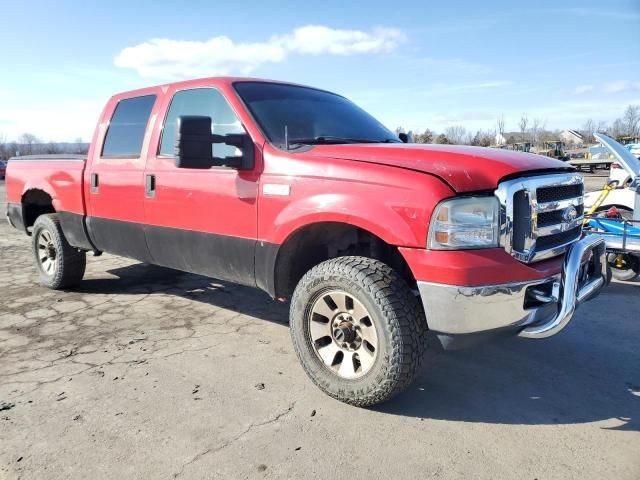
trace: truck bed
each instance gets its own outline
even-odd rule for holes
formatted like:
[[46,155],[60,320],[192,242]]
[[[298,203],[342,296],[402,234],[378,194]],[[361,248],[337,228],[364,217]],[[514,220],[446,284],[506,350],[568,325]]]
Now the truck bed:
[[576,158],[568,161],[569,164],[575,167],[579,170],[587,170],[592,171],[599,166],[603,168],[609,168],[613,160],[611,159],[596,159]]
[[14,157],[9,160],[7,167],[6,184],[7,200],[8,206],[15,208],[23,204],[26,197],[36,198],[50,197],[55,210],[85,215],[83,178],[87,155],[78,155],[66,154],[62,155],[35,155]]

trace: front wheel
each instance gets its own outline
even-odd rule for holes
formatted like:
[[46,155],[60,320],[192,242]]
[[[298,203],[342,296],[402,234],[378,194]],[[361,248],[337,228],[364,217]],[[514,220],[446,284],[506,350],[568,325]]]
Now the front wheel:
[[86,266],[86,256],[85,252],[77,250],[69,244],[64,236],[57,214],[46,214],[37,218],[34,225],[32,235],[32,246],[36,264],[42,285],[52,289],[62,289],[76,285],[82,280]]
[[346,403],[363,407],[371,406],[388,400],[406,388],[418,373],[423,358],[426,324],[422,307],[406,282],[387,265],[379,261],[365,257],[347,256],[326,261],[311,269],[302,279],[296,288],[291,301],[290,320],[291,335],[296,353],[307,374],[316,385],[327,394]]

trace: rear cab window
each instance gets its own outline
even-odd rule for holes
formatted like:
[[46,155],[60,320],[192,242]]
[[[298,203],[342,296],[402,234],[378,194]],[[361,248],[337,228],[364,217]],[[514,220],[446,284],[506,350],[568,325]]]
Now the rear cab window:
[[156,99],[156,95],[146,95],[121,100],[117,105],[111,118],[104,142],[101,157],[106,158],[139,158],[149,118]]

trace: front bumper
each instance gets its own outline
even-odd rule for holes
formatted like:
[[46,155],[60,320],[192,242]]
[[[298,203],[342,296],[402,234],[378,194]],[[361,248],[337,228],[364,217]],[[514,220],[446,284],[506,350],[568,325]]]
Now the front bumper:
[[545,338],[560,332],[571,320],[578,305],[596,296],[608,280],[604,240],[598,235],[589,235],[570,246],[565,256],[561,273],[544,279],[516,283],[475,286],[459,286],[422,282],[417,282],[430,330],[435,331],[446,346],[452,342],[444,340],[449,337],[496,333],[504,331],[514,331],[525,338]]

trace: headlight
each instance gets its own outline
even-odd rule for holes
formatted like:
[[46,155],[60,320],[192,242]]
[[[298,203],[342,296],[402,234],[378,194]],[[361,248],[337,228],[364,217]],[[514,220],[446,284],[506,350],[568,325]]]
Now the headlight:
[[436,250],[447,250],[489,248],[499,246],[499,205],[496,197],[462,197],[449,199],[442,202],[436,207],[431,223],[428,241],[428,248]]

